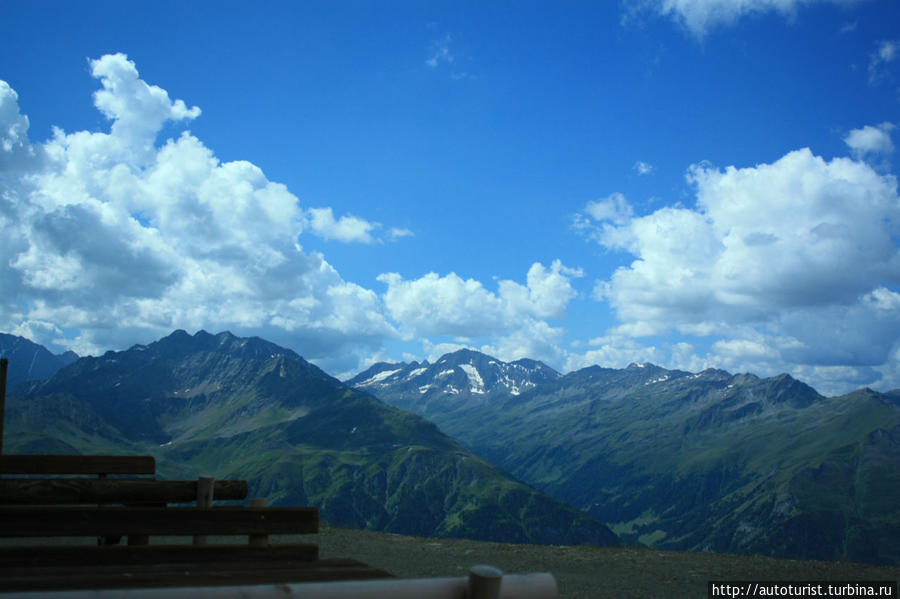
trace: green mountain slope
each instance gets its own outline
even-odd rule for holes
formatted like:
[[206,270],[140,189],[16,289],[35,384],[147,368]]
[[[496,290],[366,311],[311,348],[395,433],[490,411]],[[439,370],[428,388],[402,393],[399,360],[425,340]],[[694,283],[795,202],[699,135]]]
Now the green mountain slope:
[[698,374],[667,370],[648,364],[617,370],[594,367],[575,372],[521,394],[465,409],[431,413],[432,420],[470,449],[526,481],[612,525],[621,538],[669,549],[705,550],[823,559],[850,559],[900,564],[900,423],[899,395],[864,390],[840,397],[824,398],[808,386],[786,375],[765,379],[710,369]]
[[194,477],[203,472],[222,478],[246,478],[253,497],[267,497],[272,504],[317,505],[324,520],[337,525],[411,534],[536,543],[570,543],[617,544],[617,538],[599,521],[524,484],[462,448],[430,422],[384,404],[368,395],[348,388],[293,352],[257,338],[242,339],[225,332],[214,336],[201,331],[194,336],[180,330],[157,342],[94,358],[83,358],[59,371],[52,379],[31,385],[20,397],[9,398],[5,448],[7,452],[130,452],[155,454],[159,472],[166,477]]

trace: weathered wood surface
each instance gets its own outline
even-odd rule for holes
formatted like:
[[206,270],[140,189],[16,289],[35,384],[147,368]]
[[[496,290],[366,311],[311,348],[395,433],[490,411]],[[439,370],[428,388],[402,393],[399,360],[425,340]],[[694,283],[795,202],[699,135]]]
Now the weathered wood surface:
[[75,475],[86,474],[155,474],[155,458],[151,456],[113,456],[91,455],[26,455],[0,455],[0,473],[13,474],[70,474]]
[[[215,482],[214,477],[202,476],[198,480],[196,486],[196,507],[201,508],[206,508],[211,507],[214,498]],[[198,545],[205,545],[207,542],[207,535],[194,535],[193,544]],[[247,495],[244,492],[244,497]]]
[[190,507],[159,508],[75,507],[2,507],[0,511],[0,537],[154,535],[240,535],[309,534],[318,532],[318,509],[313,507],[268,507],[264,508],[220,507],[201,509]]
[[[0,480],[0,505],[23,504],[35,505],[84,504],[130,504],[188,503],[198,500],[198,481],[162,481],[151,479],[95,478],[63,478],[41,479],[7,478]],[[217,480],[212,483],[215,500],[244,500],[248,493],[248,482],[240,480]]]
[[177,545],[166,544],[138,546],[118,545],[101,546],[91,545],[6,546],[0,547],[0,580],[7,569],[46,567],[92,567],[99,564],[106,566],[121,566],[163,563],[175,564],[186,563],[207,563],[231,561],[241,564],[278,561],[285,562],[305,562],[318,560],[318,546],[313,543],[283,543],[261,548],[245,544]]
[[275,560],[246,562],[229,561],[206,563],[162,563],[126,566],[112,566],[98,565],[88,568],[76,566],[19,568],[6,572],[1,571],[3,591],[29,591],[135,588],[241,585],[375,579],[392,577],[389,573],[351,559],[328,559],[308,562]]

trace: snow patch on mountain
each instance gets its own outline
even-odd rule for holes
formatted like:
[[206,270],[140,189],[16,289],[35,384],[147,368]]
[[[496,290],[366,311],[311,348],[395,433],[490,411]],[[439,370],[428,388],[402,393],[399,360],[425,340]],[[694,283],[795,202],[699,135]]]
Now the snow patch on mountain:
[[465,372],[469,379],[470,383],[470,392],[478,394],[485,394],[485,384],[478,370],[472,364],[462,364],[458,366]]
[[403,369],[396,369],[394,370],[387,370],[380,372],[368,379],[358,384],[358,386],[367,386],[375,384],[381,382]]
[[406,377],[408,380],[416,377],[422,374],[428,370],[428,368],[426,367],[421,367],[415,369],[408,373],[407,377]]

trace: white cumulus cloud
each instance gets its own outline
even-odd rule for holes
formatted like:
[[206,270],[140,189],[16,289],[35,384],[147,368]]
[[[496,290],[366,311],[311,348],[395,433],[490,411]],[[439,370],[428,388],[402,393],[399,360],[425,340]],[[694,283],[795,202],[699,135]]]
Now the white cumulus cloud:
[[31,331],[40,335],[36,341],[70,347],[84,354],[154,338],[175,328],[220,330],[231,327],[238,334],[259,334],[302,350],[307,357],[316,358],[363,351],[396,334],[376,293],[342,279],[320,253],[303,251],[298,241],[304,230],[346,241],[371,241],[374,225],[355,217],[334,218],[330,209],[302,210],[298,200],[283,184],[268,180],[261,169],[247,161],[221,162],[210,149],[188,131],[159,145],[156,138],[165,122],[185,122],[200,116],[200,109],[172,99],[166,91],[141,79],[134,63],[121,53],[91,61],[91,72],[103,87],[94,94],[94,105],[112,121],[108,132],[56,132],[45,143],[33,143],[27,138],[28,119],[19,113],[18,96],[6,82],[0,82],[0,251],[6,259],[0,265],[0,330]]
[[697,208],[665,207],[645,216],[626,218],[630,211],[620,202],[606,202],[601,210],[589,204],[580,219],[600,232],[592,237],[603,246],[633,253],[635,260],[595,285],[595,298],[610,303],[621,323],[611,334],[634,338],[677,333],[719,338],[708,356],[719,364],[735,367],[751,365],[765,372],[775,365],[867,367],[884,365],[900,340],[900,293],[900,253],[896,241],[900,228],[900,204],[895,176],[880,174],[863,162],[840,157],[827,161],[804,149],[789,153],[776,162],[753,167],[717,169],[707,165],[692,166],[687,177],[697,190]]
[[343,216],[335,220],[332,208],[315,208],[309,210],[309,226],[312,231],[326,239],[350,242],[372,243],[376,240],[371,233],[381,225],[377,223],[372,223],[352,215]]
[[793,17],[802,6],[821,2],[845,4],[859,0],[634,0],[625,4],[627,18],[638,12],[649,10],[661,15],[671,17],[687,28],[695,36],[702,38],[713,28],[730,25],[740,19],[748,16],[770,12],[776,12],[786,17]]
[[566,267],[558,259],[548,267],[536,262],[529,268],[524,285],[510,280],[498,281],[497,292],[488,290],[479,280],[462,278],[455,273],[442,276],[435,273],[429,273],[417,279],[407,280],[397,273],[380,274],[378,280],[387,285],[384,302],[392,318],[399,323],[401,331],[409,338],[420,336],[449,336],[459,339],[496,338],[492,345],[482,347],[483,351],[493,352],[497,357],[514,359],[527,356],[559,362],[561,354],[557,347],[564,331],[550,325],[546,320],[563,318],[567,304],[578,294],[571,284],[572,279],[583,276],[582,270]]
[[844,139],[844,140],[856,157],[862,159],[871,154],[890,154],[894,152],[894,147],[890,133],[896,126],[891,123],[883,123],[877,126],[865,126],[859,129],[852,129]]

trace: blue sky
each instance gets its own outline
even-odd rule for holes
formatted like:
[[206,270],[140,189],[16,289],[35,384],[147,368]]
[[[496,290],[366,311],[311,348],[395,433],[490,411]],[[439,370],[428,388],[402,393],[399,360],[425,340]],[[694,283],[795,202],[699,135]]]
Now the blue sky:
[[465,345],[510,361],[527,355],[565,372],[595,363],[616,368],[639,360],[695,371],[711,366],[766,375],[788,372],[827,393],[900,387],[900,216],[894,143],[900,118],[900,10],[895,0],[644,0],[629,2],[266,2],[7,2],[0,9],[6,31],[0,64],[0,119],[0,329],[85,355],[147,342],[178,328],[262,336],[288,346],[337,376],[351,375],[375,361],[422,360]]

